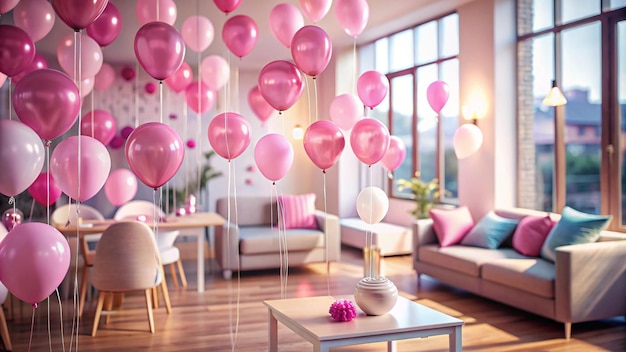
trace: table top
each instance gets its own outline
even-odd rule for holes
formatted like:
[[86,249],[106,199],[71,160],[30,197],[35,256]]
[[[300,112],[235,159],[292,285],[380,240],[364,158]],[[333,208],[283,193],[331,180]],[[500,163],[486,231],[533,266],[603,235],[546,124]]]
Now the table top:
[[294,330],[311,334],[320,341],[351,338],[367,335],[380,335],[410,331],[428,330],[432,329],[454,327],[464,325],[463,321],[399,296],[396,304],[392,310],[385,315],[377,316],[369,316],[362,312],[357,305],[358,316],[350,322],[338,322],[332,319],[328,311],[332,303],[339,298],[345,298],[355,302],[353,296],[332,297],[328,296],[272,300],[263,302],[280,322]]

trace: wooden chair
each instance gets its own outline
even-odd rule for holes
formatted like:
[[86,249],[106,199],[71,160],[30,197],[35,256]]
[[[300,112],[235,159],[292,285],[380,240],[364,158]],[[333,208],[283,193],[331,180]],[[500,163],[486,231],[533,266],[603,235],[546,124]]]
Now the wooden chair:
[[[110,302],[115,294],[137,291],[144,291],[146,302],[146,309],[149,325],[149,329],[151,333],[155,332],[152,305],[152,295],[155,289],[159,287],[163,279],[162,266],[152,229],[143,223],[134,221],[115,223],[106,229],[97,245],[94,263],[92,284],[98,291],[98,297],[91,336],[95,336],[97,331],[100,319],[102,314],[108,315],[123,312],[119,310],[111,310],[110,304],[107,302],[107,310],[103,311],[105,299]],[[163,293],[168,314],[171,310],[167,289],[166,288]]]

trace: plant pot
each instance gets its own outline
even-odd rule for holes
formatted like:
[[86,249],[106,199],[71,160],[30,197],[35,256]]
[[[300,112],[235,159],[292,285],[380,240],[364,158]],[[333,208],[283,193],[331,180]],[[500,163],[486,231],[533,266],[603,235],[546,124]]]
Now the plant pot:
[[360,280],[355,289],[354,295],[356,303],[362,311],[369,315],[383,315],[390,311],[396,303],[398,295],[397,287],[388,279],[384,277],[367,277]]

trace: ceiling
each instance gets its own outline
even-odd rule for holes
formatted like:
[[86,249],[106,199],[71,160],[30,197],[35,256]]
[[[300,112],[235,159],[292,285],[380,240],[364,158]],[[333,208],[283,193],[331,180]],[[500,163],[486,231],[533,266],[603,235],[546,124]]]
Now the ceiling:
[[[259,31],[258,41],[253,51],[240,60],[239,67],[243,69],[259,69],[269,62],[279,59],[291,59],[290,51],[277,40],[271,32],[269,24],[269,15],[273,7],[280,3],[290,3],[299,8],[298,0],[243,0],[238,8],[227,16],[216,7],[213,1],[205,0],[176,0],[177,14],[174,26],[179,30],[184,20],[193,15],[200,15],[208,18],[214,27],[215,35],[213,42],[205,51],[198,53],[187,49],[185,61],[192,66],[197,66],[198,59],[215,54],[227,57],[230,53],[221,39],[221,29],[225,21],[231,16],[242,14],[252,17],[258,25]],[[370,17],[363,33],[357,37],[357,43],[362,43],[429,19],[455,8],[460,4],[471,0],[369,0]],[[136,13],[137,1],[125,0],[108,0],[120,10],[122,17],[122,32],[114,42],[102,49],[105,62],[116,64],[134,63],[136,60],[134,52],[134,35],[140,27]],[[38,51],[48,59],[50,66],[57,66],[49,60],[56,58],[56,48],[62,37],[73,31],[57,16],[53,29],[46,37],[35,43]],[[322,20],[315,24],[324,29],[331,39],[336,52],[339,48],[352,47],[354,38],[345,33],[336,20],[333,6]],[[0,17],[0,23],[13,24],[11,12]],[[304,16],[304,25],[314,24]]]

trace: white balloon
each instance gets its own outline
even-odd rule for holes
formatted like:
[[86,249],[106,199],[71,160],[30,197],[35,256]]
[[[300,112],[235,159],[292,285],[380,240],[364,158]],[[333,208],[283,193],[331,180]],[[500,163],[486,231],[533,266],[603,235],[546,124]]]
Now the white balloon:
[[366,187],[358,195],[356,203],[358,216],[364,221],[369,224],[375,224],[380,222],[387,214],[389,207],[389,201],[388,197],[384,191],[377,187]]
[[455,153],[458,159],[463,159],[468,157],[475,153],[481,146],[483,141],[483,135],[480,129],[476,125],[472,124],[464,124],[458,128],[455,132],[453,139],[453,144]]

